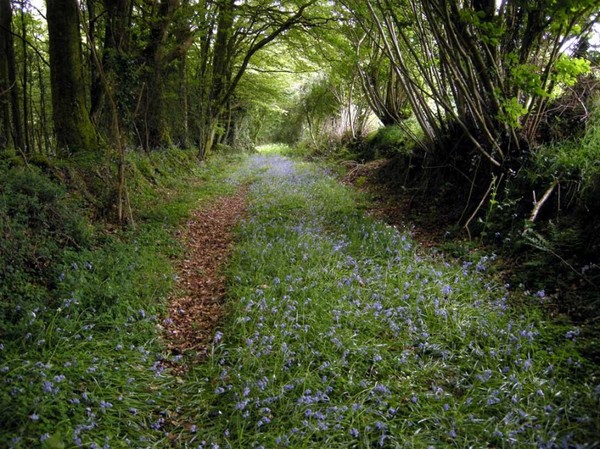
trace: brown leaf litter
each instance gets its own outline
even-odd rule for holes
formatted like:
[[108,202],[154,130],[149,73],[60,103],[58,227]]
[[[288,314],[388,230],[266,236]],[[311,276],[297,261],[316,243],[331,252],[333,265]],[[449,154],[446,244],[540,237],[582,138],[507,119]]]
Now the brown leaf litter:
[[[167,348],[174,355],[185,354],[191,352],[199,359],[204,359],[224,310],[224,301],[226,294],[226,280],[223,269],[233,248],[234,238],[233,229],[243,215],[246,204],[247,188],[243,188],[233,195],[220,198],[208,207],[203,207],[195,211],[184,229],[179,233],[187,252],[178,267],[177,294],[169,300],[168,317],[165,321],[164,337]],[[185,370],[185,366],[170,366],[177,371]]]

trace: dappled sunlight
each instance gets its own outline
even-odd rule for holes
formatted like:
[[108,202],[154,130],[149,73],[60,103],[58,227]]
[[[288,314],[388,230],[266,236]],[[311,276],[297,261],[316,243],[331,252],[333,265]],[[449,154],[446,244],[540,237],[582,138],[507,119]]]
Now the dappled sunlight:
[[262,154],[281,154],[286,151],[289,150],[289,145],[285,144],[268,144],[264,145],[261,145],[257,147],[257,151]]

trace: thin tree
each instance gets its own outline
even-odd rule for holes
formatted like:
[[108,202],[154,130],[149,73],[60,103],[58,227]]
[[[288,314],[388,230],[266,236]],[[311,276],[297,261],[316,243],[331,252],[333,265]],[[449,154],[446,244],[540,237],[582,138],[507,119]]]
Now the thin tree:
[[12,8],[10,0],[0,0],[0,148],[4,148],[11,145],[23,151],[24,147],[20,113],[18,89],[16,74],[14,47],[14,41],[12,31]]

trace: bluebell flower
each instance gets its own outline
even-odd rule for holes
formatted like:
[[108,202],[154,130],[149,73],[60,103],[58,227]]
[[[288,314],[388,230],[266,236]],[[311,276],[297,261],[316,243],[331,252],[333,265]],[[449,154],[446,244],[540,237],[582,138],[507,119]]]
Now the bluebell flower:
[[217,344],[221,341],[223,337],[223,333],[219,331],[218,330],[215,334],[214,338],[214,342]]

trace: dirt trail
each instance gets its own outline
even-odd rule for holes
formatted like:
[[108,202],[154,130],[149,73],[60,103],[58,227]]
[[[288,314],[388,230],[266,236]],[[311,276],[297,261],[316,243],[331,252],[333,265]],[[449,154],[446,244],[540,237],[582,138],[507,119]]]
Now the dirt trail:
[[[246,204],[247,188],[243,188],[233,195],[220,198],[210,205],[195,211],[180,235],[187,250],[185,257],[178,267],[178,294],[170,299],[168,308],[169,316],[165,322],[164,338],[171,353],[175,355],[195,351],[199,359],[204,357],[215,333],[215,328],[222,316],[226,282],[223,269],[233,248],[233,229],[243,215]],[[181,370],[185,368],[179,365],[172,368]]]

